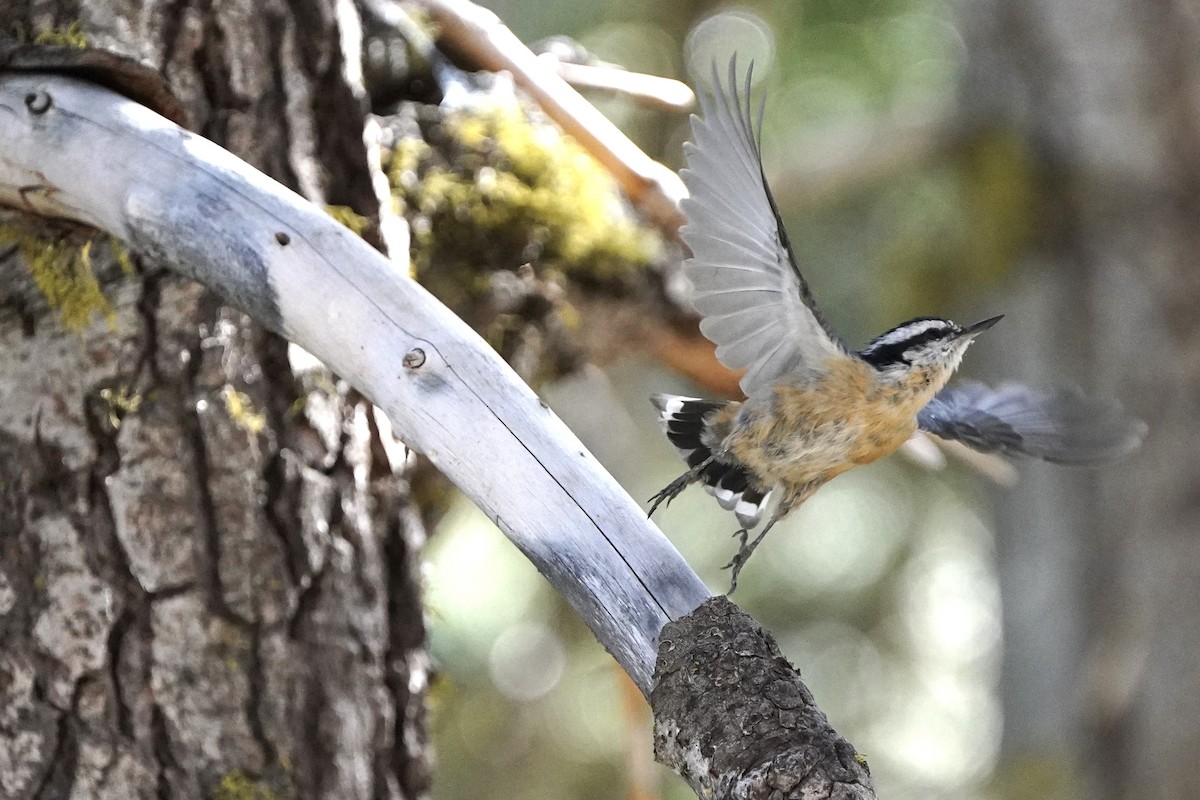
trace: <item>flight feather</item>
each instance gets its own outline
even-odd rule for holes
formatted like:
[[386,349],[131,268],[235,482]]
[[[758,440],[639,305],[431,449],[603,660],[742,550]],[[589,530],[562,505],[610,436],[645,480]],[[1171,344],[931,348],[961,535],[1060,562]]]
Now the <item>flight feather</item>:
[[761,105],[756,130],[751,113],[750,91],[753,63],[746,72],[744,86],[739,92],[736,59],[731,59],[727,80],[723,83],[714,66],[712,90],[699,92],[703,117],[691,117],[692,141],[683,146],[688,166],[680,173],[690,195],[682,204],[687,220],[680,234],[692,253],[683,271],[693,286],[693,305],[702,316],[701,331],[717,345],[716,357],[731,369],[746,369],[740,385],[747,396],[784,374],[808,364],[819,368],[830,355],[846,354],[846,347],[823,319],[800,272],[761,166]]

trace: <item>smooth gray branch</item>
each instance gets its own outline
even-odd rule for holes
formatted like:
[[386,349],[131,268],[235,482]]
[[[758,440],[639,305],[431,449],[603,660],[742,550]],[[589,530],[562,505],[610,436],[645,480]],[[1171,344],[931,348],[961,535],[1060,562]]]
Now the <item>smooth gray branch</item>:
[[218,146],[175,125],[141,105],[95,85],[58,75],[0,74],[0,203],[48,216],[69,218],[108,231],[141,252],[214,288],[262,323],[312,352],[386,411],[399,438],[424,454],[486,513],[567,599],[642,690],[649,694],[659,632],[667,621],[686,615],[710,593],[665,537],[577,439],[480,336],[388,260],[319,209]]
[[0,73],[0,203],[45,216],[75,220],[115,234],[140,253],[213,287],[262,323],[312,352],[387,412],[399,437],[424,454],[484,510],[566,598],[641,689],[656,710],[656,756],[684,776],[702,797],[873,797],[867,772],[850,745],[835,734],[792,668],[759,625],[722,597],[709,600],[709,591],[640,508],[482,338],[392,263],[313,205],[224,150],[109,89],[56,75]]

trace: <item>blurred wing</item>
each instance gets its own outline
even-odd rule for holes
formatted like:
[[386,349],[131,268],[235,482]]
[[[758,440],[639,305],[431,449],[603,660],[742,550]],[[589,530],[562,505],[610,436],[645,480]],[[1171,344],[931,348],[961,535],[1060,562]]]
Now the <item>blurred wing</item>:
[[819,367],[829,356],[845,352],[844,344],[822,319],[806,283],[798,269],[779,214],[761,168],[760,147],[750,118],[749,97],[753,65],[746,71],[744,97],[738,92],[736,58],[729,65],[728,92],[714,69],[712,92],[699,92],[703,118],[691,116],[692,140],[683,147],[688,166],[680,173],[690,195],[682,204],[687,221],[680,234],[692,253],[683,270],[694,287],[693,305],[702,316],[701,331],[716,344],[717,359],[732,369],[747,369],[740,383],[745,394],[804,364]]
[[1079,391],[1038,392],[1021,385],[1009,385],[994,389],[978,383],[963,383],[942,390],[918,415],[919,427],[942,438],[959,440],[973,449],[1010,455],[1024,454],[1057,463],[1088,464],[1111,460],[1135,450],[1146,434],[1146,424],[1126,415],[1113,400],[1089,398]]

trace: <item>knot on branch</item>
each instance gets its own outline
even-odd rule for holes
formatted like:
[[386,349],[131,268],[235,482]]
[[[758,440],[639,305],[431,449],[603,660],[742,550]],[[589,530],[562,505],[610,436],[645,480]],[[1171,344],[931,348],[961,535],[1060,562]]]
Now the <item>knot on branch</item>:
[[650,702],[654,713],[655,757],[681,775],[701,797],[784,800],[788,798],[875,798],[865,760],[832,728],[793,666],[781,654],[774,640],[761,626],[725,597],[712,597],[686,617],[667,625],[662,632]]

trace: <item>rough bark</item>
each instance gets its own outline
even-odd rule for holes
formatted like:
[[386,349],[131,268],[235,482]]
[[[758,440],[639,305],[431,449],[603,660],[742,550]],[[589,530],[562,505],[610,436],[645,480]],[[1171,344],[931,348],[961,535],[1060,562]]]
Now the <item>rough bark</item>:
[[875,798],[865,759],[832,728],[794,667],[783,657],[772,637],[759,624],[724,597],[713,597],[687,616],[664,627],[651,698],[656,758],[682,776],[700,797],[747,798],[863,798]]
[[[320,371],[294,376],[285,341],[263,332],[204,289],[145,262],[127,279],[99,246],[94,259],[114,315],[77,333],[64,330],[56,312],[41,301],[15,248],[0,254],[0,797],[307,797],[372,798],[418,796],[428,787],[423,691],[427,675],[415,566],[423,532],[402,478],[403,459],[389,459],[371,406]],[[360,102],[344,79],[333,2],[262,3],[245,1],[203,7],[106,2],[10,4],[0,14],[0,28],[35,32],[75,22],[91,43],[148,59],[169,77],[198,130],[317,202],[342,203],[371,216],[375,202],[362,141]]]

